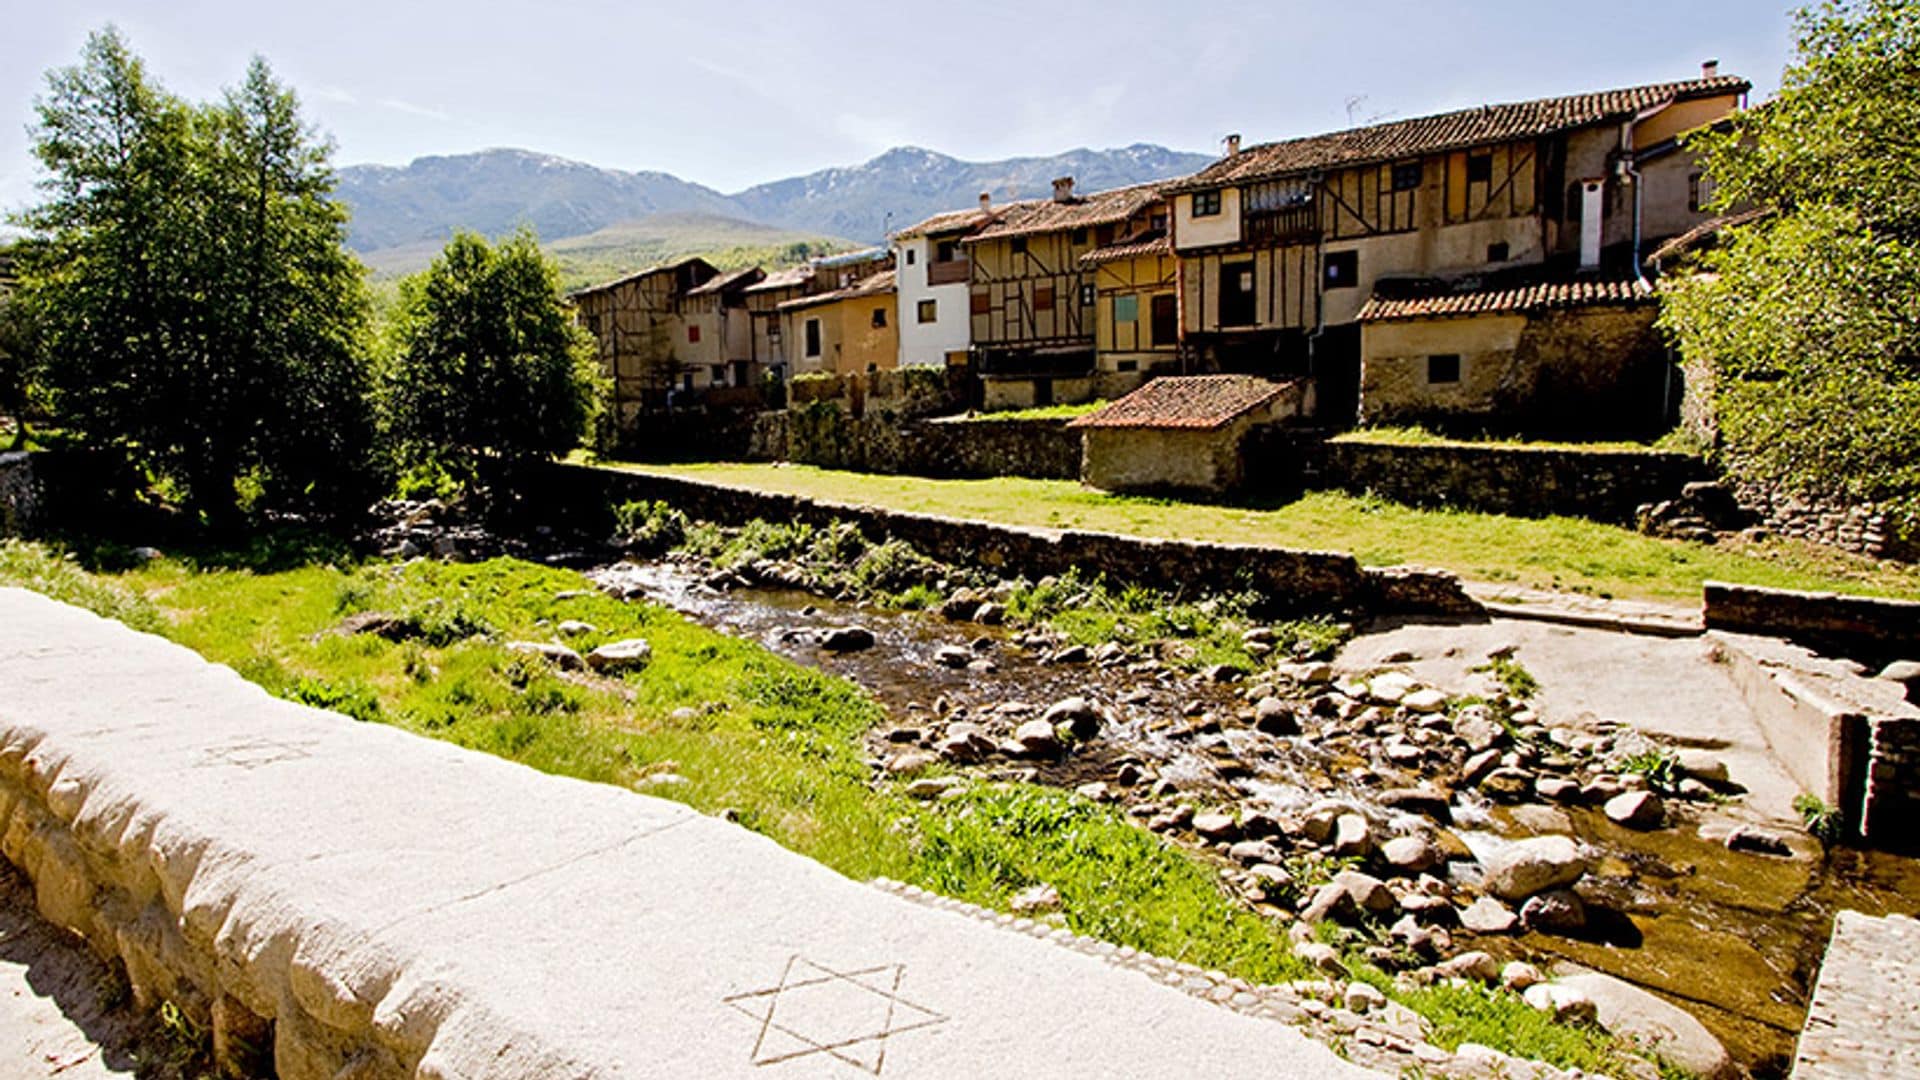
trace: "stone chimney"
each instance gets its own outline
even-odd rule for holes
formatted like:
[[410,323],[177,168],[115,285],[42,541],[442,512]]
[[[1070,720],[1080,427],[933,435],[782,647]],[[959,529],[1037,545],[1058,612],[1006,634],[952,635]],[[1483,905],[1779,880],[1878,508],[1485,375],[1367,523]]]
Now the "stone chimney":
[[1057,203],[1065,203],[1072,200],[1073,194],[1074,179],[1070,176],[1053,179],[1053,200]]
[[1707,59],[1702,62],[1701,67],[1701,79],[1711,79],[1717,76],[1718,72],[1718,59]]
[[1238,133],[1232,133],[1225,136],[1226,156],[1231,157],[1235,156],[1240,152],[1241,144],[1241,135]]
[[979,201],[979,207],[982,212],[990,212],[991,208],[991,196],[990,192],[981,192],[978,197]]

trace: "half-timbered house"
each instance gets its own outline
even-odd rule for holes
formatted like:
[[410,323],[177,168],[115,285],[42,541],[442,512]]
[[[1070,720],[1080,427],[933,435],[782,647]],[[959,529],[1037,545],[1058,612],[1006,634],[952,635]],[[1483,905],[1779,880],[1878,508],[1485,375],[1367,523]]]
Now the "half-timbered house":
[[602,366],[612,379],[615,416],[623,429],[632,427],[639,413],[666,407],[671,393],[686,385],[689,375],[701,383],[712,375],[687,366],[694,345],[680,305],[687,294],[721,276],[717,270],[703,259],[692,258],[651,268],[570,294],[582,325],[595,337]]
[[1532,281],[1580,276],[1633,280],[1642,252],[1702,221],[1700,172],[1677,136],[1737,110],[1750,84],[1707,67],[1697,79],[1469,109],[1240,149],[1235,136],[1224,159],[1193,176],[1161,188],[1172,204],[1172,241],[1179,260],[1179,321],[1188,357],[1200,369],[1315,375],[1326,418],[1347,423],[1357,415],[1364,343],[1361,314],[1382,281],[1439,280],[1453,290],[1508,289]]
[[782,324],[781,336],[792,359],[792,373],[862,374],[896,367],[898,354],[895,272],[888,268],[852,282],[843,288],[786,301],[777,308]]
[[749,387],[755,384],[760,373],[753,357],[751,315],[746,303],[746,290],[767,276],[758,266],[721,274],[681,294],[675,306],[685,347],[680,373],[680,388],[683,392],[722,387]]
[[1053,198],[1008,204],[960,242],[970,262],[969,314],[971,350],[989,408],[1087,399],[1094,391],[1096,368],[1096,294],[1093,278],[1080,259],[1093,251],[1165,226],[1164,205],[1152,183],[1082,196],[1074,194],[1072,178],[1055,180]]
[[1154,374],[1179,370],[1178,298],[1178,260],[1163,226],[1099,249],[1082,256],[1079,262],[1091,277],[1095,295],[1095,329],[1096,363],[1103,397],[1125,392]]
[[899,310],[900,366],[965,364],[971,343],[970,285],[972,261],[963,239],[996,220],[999,212],[991,203],[990,195],[982,194],[978,208],[941,213],[894,233],[890,241],[895,260]]

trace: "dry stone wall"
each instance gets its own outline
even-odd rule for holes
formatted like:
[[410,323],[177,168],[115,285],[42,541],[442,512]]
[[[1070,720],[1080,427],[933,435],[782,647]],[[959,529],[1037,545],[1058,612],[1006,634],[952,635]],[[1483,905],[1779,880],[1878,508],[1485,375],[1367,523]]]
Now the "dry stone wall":
[[991,421],[981,420],[903,420],[886,411],[869,411],[861,417],[818,402],[783,412],[761,414],[756,420],[749,456],[762,460],[780,460],[829,468],[935,477],[977,477],[1016,476],[1040,479],[1077,479],[1081,468],[1082,435],[1058,420]]
[[38,486],[36,482],[33,457],[24,452],[0,452],[0,537],[25,535],[30,529],[35,519],[38,506]]

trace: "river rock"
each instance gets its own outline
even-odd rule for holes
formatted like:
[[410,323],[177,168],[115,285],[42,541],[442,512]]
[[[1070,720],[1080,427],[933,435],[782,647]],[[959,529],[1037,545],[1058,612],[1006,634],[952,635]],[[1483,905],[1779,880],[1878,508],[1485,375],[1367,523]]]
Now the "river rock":
[[1203,677],[1209,682],[1223,684],[1237,681],[1247,675],[1245,670],[1232,664],[1220,663],[1206,668],[1203,673]]
[[1371,1010],[1384,1007],[1387,1003],[1387,998],[1381,991],[1369,984],[1355,981],[1347,983],[1343,995],[1343,1002],[1348,1010],[1357,1013],[1365,1013]]
[[1368,679],[1366,683],[1365,695],[1366,699],[1377,705],[1390,706],[1398,705],[1412,692],[1417,688],[1417,684],[1407,675],[1397,672],[1387,672]]
[[1893,661],[1878,673],[1877,678],[1900,683],[1905,687],[1907,700],[1920,702],[1920,660],[1908,660]]
[[1456,977],[1482,983],[1493,983],[1499,978],[1500,964],[1491,954],[1478,950],[1472,950],[1458,954],[1435,967],[1435,972],[1443,977]]
[[557,632],[564,637],[576,637],[596,633],[598,628],[592,624],[581,620],[573,619],[565,619],[556,625]]
[[899,776],[910,775],[924,770],[938,763],[938,756],[924,751],[911,751],[893,756],[887,760],[885,768],[889,774]]
[[1330,974],[1345,974],[1346,970],[1337,951],[1330,945],[1314,940],[1295,942],[1291,949],[1294,955],[1315,969]]
[[875,645],[875,636],[869,629],[855,625],[828,628],[820,632],[819,643],[822,648],[832,652],[849,652],[865,650]]
[[989,625],[997,625],[1005,621],[1006,609],[1004,605],[990,601],[979,605],[973,614],[974,621]]
[[1244,864],[1278,864],[1284,857],[1283,853],[1271,844],[1263,840],[1244,840],[1232,844],[1228,854],[1234,860]]
[[1052,724],[1042,719],[1034,719],[1022,723],[1014,730],[1011,741],[1022,755],[1033,757],[1051,756],[1059,751],[1060,745],[1055,729]]
[[973,660],[973,654],[967,649],[952,645],[942,645],[935,651],[934,658],[936,663],[942,666],[958,669],[966,668]]
[[938,798],[965,785],[965,779],[956,776],[921,777],[910,782],[905,789],[907,795],[915,799],[930,800]]
[[1597,1015],[1597,1004],[1583,992],[1573,987],[1551,982],[1543,982],[1530,987],[1522,995],[1528,1005],[1563,1022],[1593,1021]]
[[1571,833],[1573,829],[1573,820],[1565,810],[1536,803],[1524,803],[1510,808],[1509,818],[1515,824],[1533,833]]
[[956,762],[966,763],[979,760],[993,751],[994,744],[983,728],[974,723],[961,721],[950,724],[936,748],[941,757]]
[[1529,930],[1563,934],[1575,933],[1585,928],[1587,920],[1585,905],[1579,896],[1570,889],[1549,889],[1530,897],[1520,909],[1520,922]]
[[1536,779],[1534,786],[1535,793],[1540,797],[1552,802],[1573,802],[1579,799],[1581,787],[1577,782],[1561,777],[1541,777]]
[[1730,782],[1727,764],[1720,756],[1711,751],[1685,747],[1677,752],[1676,757],[1678,771],[1684,776],[1711,785],[1726,785]]
[[1420,688],[1410,692],[1403,698],[1401,705],[1412,712],[1424,715],[1438,713],[1445,708],[1447,701],[1446,695],[1441,691],[1430,688]]
[[1727,835],[1724,842],[1729,850],[1781,857],[1791,857],[1793,853],[1790,843],[1783,834],[1748,825],[1734,827]]
[[1381,806],[1423,816],[1445,824],[1451,823],[1450,799],[1446,793],[1432,788],[1419,787],[1390,789],[1382,792],[1376,799]]
[[1521,900],[1548,889],[1573,885],[1587,870],[1588,861],[1572,838],[1561,835],[1528,838],[1514,842],[1495,852],[1485,863],[1485,887],[1489,893],[1501,899],[1512,901]]
[[1536,966],[1522,961],[1511,961],[1502,967],[1500,973],[1500,982],[1503,987],[1514,992],[1523,992],[1530,987],[1545,981],[1545,977]]
[[1481,779],[1478,785],[1485,794],[1498,801],[1516,802],[1532,794],[1534,777],[1524,769],[1503,766],[1488,773]]
[[1357,870],[1343,870],[1333,876],[1329,884],[1344,890],[1359,908],[1372,914],[1381,914],[1393,909],[1395,902],[1393,895],[1383,881],[1373,876]]
[[1648,791],[1629,791],[1616,796],[1605,803],[1604,812],[1611,821],[1626,827],[1641,830],[1647,830],[1659,827],[1664,819],[1664,807],[1658,796]]
[[1471,756],[1463,763],[1460,780],[1466,785],[1477,785],[1499,767],[1502,757],[1501,752],[1497,749],[1487,749]]
[[1072,645],[1057,650],[1047,658],[1047,662],[1055,664],[1079,664],[1088,663],[1090,656],[1088,649],[1082,645]]
[[1622,979],[1596,972],[1582,972],[1560,975],[1555,984],[1581,993],[1595,1005],[1595,1020],[1608,1032],[1649,1048],[1659,1057],[1704,1080],[1722,1080],[1737,1074],[1731,1055],[1703,1024],[1689,1013]]
[[965,588],[954,591],[941,605],[940,614],[945,618],[955,621],[964,621],[974,616],[987,598],[977,591],[970,588]]
[[1442,853],[1432,840],[1422,833],[1392,837],[1380,846],[1380,855],[1384,861],[1398,872],[1409,875],[1416,875],[1426,872],[1443,861]]
[[610,675],[643,669],[651,662],[652,650],[648,640],[635,638],[600,645],[585,656],[586,664],[597,672]]
[[1029,914],[1057,910],[1062,904],[1060,894],[1052,885],[1042,883],[1028,888],[1012,896],[1009,901],[1009,909],[1017,914]]
[[1503,934],[1511,931],[1519,922],[1518,916],[1506,905],[1491,896],[1483,896],[1459,912],[1460,924],[1467,930],[1481,934]]
[[1464,741],[1470,751],[1478,754],[1505,743],[1507,736],[1505,728],[1495,721],[1485,706],[1471,706],[1460,711],[1453,724],[1454,735]]
[[1300,728],[1297,718],[1291,709],[1277,697],[1268,696],[1260,699],[1255,706],[1255,726],[1258,731],[1271,735],[1286,736],[1299,734]]
[[1096,735],[1100,729],[1103,719],[1099,709],[1084,697],[1075,696],[1060,700],[1047,708],[1041,718],[1053,725],[1055,729],[1076,740],[1086,740]]
[[1343,813],[1336,818],[1332,838],[1333,853],[1339,857],[1365,857],[1373,848],[1371,825],[1365,817],[1357,813]]
[[574,671],[586,670],[586,661],[578,652],[566,646],[555,643],[516,641],[506,643],[505,649],[510,652],[526,655],[537,656],[563,670]]
[[1210,812],[1195,815],[1192,820],[1192,828],[1203,838],[1214,841],[1227,841],[1238,837],[1240,833],[1238,822],[1233,814],[1221,812]]
[[1294,883],[1292,876],[1281,866],[1273,863],[1256,863],[1250,867],[1248,873],[1264,894],[1270,897],[1281,895],[1290,890]]

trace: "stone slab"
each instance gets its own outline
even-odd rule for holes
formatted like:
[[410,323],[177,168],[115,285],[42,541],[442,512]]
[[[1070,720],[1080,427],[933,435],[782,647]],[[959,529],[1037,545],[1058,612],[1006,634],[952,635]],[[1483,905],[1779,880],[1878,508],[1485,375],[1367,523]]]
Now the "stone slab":
[[1832,937],[1818,976],[1795,1056],[1791,1080],[1851,1080],[1858,1077],[1920,1077],[1920,965],[1920,921],[1900,916],[1872,917],[1845,910],[1836,917]]
[[754,833],[670,802],[556,776],[392,729],[281,701],[183,648],[22,590],[0,589],[0,812],[7,855],[36,875],[41,909],[97,941],[133,932],[112,919],[145,909],[160,940],[186,943],[174,962],[182,984],[277,1020],[279,1074],[297,1080],[358,1060],[368,1076],[552,1077],[1133,1076],[1371,1076],[1289,1027],[1215,1007],[1116,966],[853,882]]

